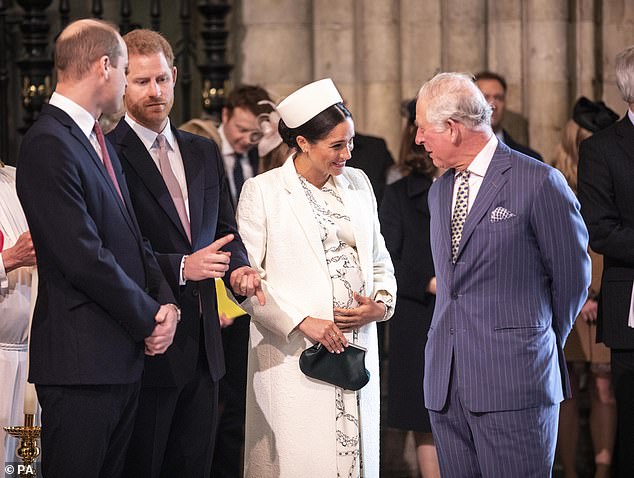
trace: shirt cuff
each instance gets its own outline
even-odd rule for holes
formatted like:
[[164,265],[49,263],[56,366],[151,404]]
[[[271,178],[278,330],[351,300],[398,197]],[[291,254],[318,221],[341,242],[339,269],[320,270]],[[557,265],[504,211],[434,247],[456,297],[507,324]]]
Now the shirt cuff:
[[185,261],[188,256],[184,255],[181,260],[180,266],[179,279],[179,285],[186,285],[186,280],[184,274],[184,269]]
[[2,253],[0,253],[0,288],[3,289],[8,288],[8,278],[4,265]]

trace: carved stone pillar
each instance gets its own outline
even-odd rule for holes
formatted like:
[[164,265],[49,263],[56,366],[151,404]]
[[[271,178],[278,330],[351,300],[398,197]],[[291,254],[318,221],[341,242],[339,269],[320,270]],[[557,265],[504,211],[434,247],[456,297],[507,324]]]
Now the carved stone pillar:
[[442,7],[443,31],[442,29],[443,62],[442,69],[446,71],[461,71],[474,73],[483,68],[485,64],[486,54],[486,14],[486,0],[446,0],[441,3]]
[[235,49],[243,54],[240,81],[251,84],[259,84],[264,85],[275,100],[314,80],[313,35],[311,0],[252,0],[243,2],[242,11],[242,23],[244,27],[244,33],[241,44]]
[[570,115],[569,75],[568,62],[568,30],[569,16],[567,0],[535,0],[526,3],[527,35],[526,64],[526,107],[529,123],[529,133],[532,147],[540,153],[548,161],[560,139],[561,131]]
[[424,1],[416,0],[401,0],[400,23],[400,53],[401,87],[403,99],[411,99],[417,94],[422,84],[430,79],[440,70],[442,62],[442,53],[441,0]]
[[22,87],[21,91],[23,111],[23,125],[18,129],[21,133],[25,132],[37,118],[42,106],[52,93],[52,68],[53,64],[48,51],[49,40],[48,35],[50,28],[46,14],[46,10],[53,0],[18,0],[17,2],[25,11],[20,28],[23,40],[23,54],[17,63],[21,72]]

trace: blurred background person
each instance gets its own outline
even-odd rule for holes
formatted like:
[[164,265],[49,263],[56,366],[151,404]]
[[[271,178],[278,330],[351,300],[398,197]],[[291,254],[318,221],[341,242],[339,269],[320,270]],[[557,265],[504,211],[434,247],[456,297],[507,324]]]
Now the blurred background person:
[[528,141],[527,126],[526,121],[522,118],[524,125],[521,129],[527,132],[522,135],[526,137],[516,141],[505,128],[503,124],[507,113],[506,106],[507,83],[504,77],[496,73],[489,71],[481,71],[475,75],[475,82],[484,95],[486,100],[493,108],[493,112],[491,118],[491,125],[498,139],[514,150],[518,151],[537,159],[542,160],[542,156],[537,152],[527,146]]
[[429,230],[430,217],[427,202],[427,195],[433,180],[445,170],[436,169],[423,146],[414,144],[417,128],[414,122],[416,100],[411,100],[407,109],[409,113],[403,132],[397,167],[406,176],[386,188],[380,210],[381,231],[384,237],[393,262],[397,281],[397,303],[393,319],[389,321],[388,400],[387,426],[414,431],[418,469],[422,478],[439,478],[440,472],[428,412],[425,406],[423,394],[424,352],[435,303],[436,285]]
[[[577,478],[576,462],[579,433],[579,405],[578,398],[581,380],[585,374],[590,398],[590,431],[594,450],[595,478],[609,477],[616,426],[616,406],[611,384],[610,361],[609,349],[604,345],[596,342],[598,301],[601,285],[601,275],[603,271],[603,257],[589,250],[592,263],[592,281],[587,299],[567,340],[564,351],[571,380],[572,397],[561,403],[558,442],[557,447],[565,478]],[[572,190],[577,193],[577,167],[579,160],[579,144],[594,133],[611,125],[618,119],[618,115],[602,102],[594,102],[582,96],[574,105],[572,118],[566,123],[560,142],[556,149],[552,165],[562,172]]]
[[[290,95],[278,105],[281,120],[279,128],[282,139],[295,151],[283,165],[246,182],[238,206],[238,225],[252,265],[260,271],[267,302],[263,307],[251,299],[242,304],[252,317],[250,340],[245,457],[245,476],[253,478],[315,476],[377,477],[379,473],[379,378],[376,321],[390,319],[396,288],[392,264],[380,233],[374,196],[367,176],[357,169],[345,167],[353,145],[354,123],[333,82],[327,78],[307,85]],[[367,348],[366,367],[370,372],[370,382],[358,392],[350,391],[304,376],[297,364],[302,351],[318,341],[329,351],[342,352],[349,342]]]
[[24,425],[23,406],[27,372],[29,322],[32,276],[36,261],[35,254],[27,222],[17,196],[15,185],[15,167],[5,166],[0,160],[0,435],[0,460],[4,463],[18,461],[15,454],[19,441],[5,433],[2,427]]

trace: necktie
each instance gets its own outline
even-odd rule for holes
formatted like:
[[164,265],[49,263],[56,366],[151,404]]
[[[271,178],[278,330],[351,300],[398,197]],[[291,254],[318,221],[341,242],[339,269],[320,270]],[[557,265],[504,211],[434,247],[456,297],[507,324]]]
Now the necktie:
[[190,243],[191,243],[191,236],[190,223],[187,214],[182,191],[173,171],[168,156],[166,137],[162,134],[157,135],[159,165],[162,176],[176,208],[177,212]]
[[110,157],[106,146],[104,137],[103,132],[98,122],[96,120],[93,129],[95,133],[101,152],[101,158],[104,165],[121,199],[123,200],[122,194],[117,180],[114,171]]
[[243,155],[235,152],[235,161],[233,169],[233,174],[236,196],[236,202],[239,197],[241,190],[245,180],[241,160],[242,162]]
[[458,174],[460,180],[460,184],[458,190],[452,218],[451,225],[451,241],[452,263],[455,264],[457,259],[457,255],[461,239],[463,228],[468,212],[469,184],[470,171],[466,170]]
[[3,250],[4,240],[4,236],[1,230],[0,231],[0,252],[4,251]]

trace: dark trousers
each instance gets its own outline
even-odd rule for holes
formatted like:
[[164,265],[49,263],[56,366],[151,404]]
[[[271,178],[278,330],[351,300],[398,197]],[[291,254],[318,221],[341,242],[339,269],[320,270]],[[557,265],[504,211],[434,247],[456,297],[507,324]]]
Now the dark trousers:
[[612,469],[614,478],[634,478],[634,349],[611,349],[611,362],[612,378],[617,408],[617,427]]
[[179,387],[142,387],[139,403],[139,408],[125,466],[124,477],[171,478],[181,476],[190,478],[205,477],[209,476],[213,451],[217,418],[218,384],[212,380],[205,359],[201,354],[196,372],[188,382]]
[[137,406],[140,386],[138,382],[133,384],[111,385],[74,385],[70,386],[36,385],[37,393],[42,409],[42,475],[48,478],[84,478],[89,476],[103,478],[117,478],[121,476],[126,453],[132,432]]
[[215,478],[233,478],[242,476],[243,460],[244,431],[246,400],[247,363],[250,319],[248,314],[235,319],[232,325],[222,330],[223,345],[225,354],[226,374],[220,382],[220,415],[211,476]]

